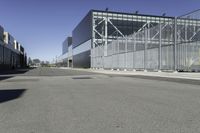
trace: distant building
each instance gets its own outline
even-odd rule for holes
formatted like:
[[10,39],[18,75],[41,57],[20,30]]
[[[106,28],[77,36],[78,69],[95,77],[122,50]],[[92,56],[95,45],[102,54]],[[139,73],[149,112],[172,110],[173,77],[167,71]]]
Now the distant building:
[[57,57],[56,61],[58,66],[71,67],[73,66],[72,61],[73,54],[72,53],[72,37],[67,37],[63,43],[62,46],[62,55],[58,57]]
[[62,47],[62,53],[63,55],[67,53],[68,52],[68,48],[71,44],[72,46],[72,37],[67,37],[65,41],[63,42]]
[[4,32],[3,26],[2,28],[0,25],[0,69],[8,69],[19,68],[26,67],[27,65],[27,56],[23,47],[23,46],[18,43],[13,36],[8,33],[9,32]]

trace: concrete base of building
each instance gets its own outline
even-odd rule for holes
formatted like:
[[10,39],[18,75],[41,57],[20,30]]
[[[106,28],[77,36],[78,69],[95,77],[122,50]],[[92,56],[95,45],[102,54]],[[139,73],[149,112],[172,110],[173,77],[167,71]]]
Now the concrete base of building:
[[173,73],[178,73],[178,71],[174,71]]
[[90,63],[90,51],[91,50],[87,51],[84,52],[73,56],[73,61],[72,61],[74,69],[75,68],[90,68],[91,63],[90,65],[91,61]]

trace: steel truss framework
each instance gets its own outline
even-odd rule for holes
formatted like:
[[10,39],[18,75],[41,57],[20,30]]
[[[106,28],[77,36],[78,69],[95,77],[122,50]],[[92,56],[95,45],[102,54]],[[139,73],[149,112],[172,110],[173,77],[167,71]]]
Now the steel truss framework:
[[[200,64],[200,20],[198,19],[190,19],[182,17],[178,18],[147,16],[117,14],[107,13],[93,12],[93,41],[91,53],[91,67],[96,68],[124,69],[138,69],[169,70],[191,70],[191,66],[195,64],[199,60]],[[127,33],[122,28],[123,23],[129,25],[124,29],[126,30],[131,28],[132,31]]]

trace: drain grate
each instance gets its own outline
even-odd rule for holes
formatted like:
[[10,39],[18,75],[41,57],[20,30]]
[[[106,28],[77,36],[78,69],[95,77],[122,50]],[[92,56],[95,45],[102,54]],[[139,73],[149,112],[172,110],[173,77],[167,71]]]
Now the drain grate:
[[90,77],[73,77],[71,78],[76,80],[77,79],[93,79]]

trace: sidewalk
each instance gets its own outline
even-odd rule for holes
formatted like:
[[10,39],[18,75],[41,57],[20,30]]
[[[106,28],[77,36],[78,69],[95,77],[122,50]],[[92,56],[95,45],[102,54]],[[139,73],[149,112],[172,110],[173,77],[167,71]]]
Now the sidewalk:
[[92,72],[97,73],[113,75],[127,75],[132,76],[130,75],[135,76],[133,75],[138,76],[138,75],[142,76],[157,77],[173,78],[186,79],[196,80],[200,80],[200,73],[197,73],[193,72],[195,73],[190,72],[192,73],[186,72],[179,72],[175,73],[171,72],[152,72],[136,71],[137,72],[131,71],[122,71],[112,70],[96,69],[89,69],[73,68],[60,68],[63,69],[70,69],[84,71]]

